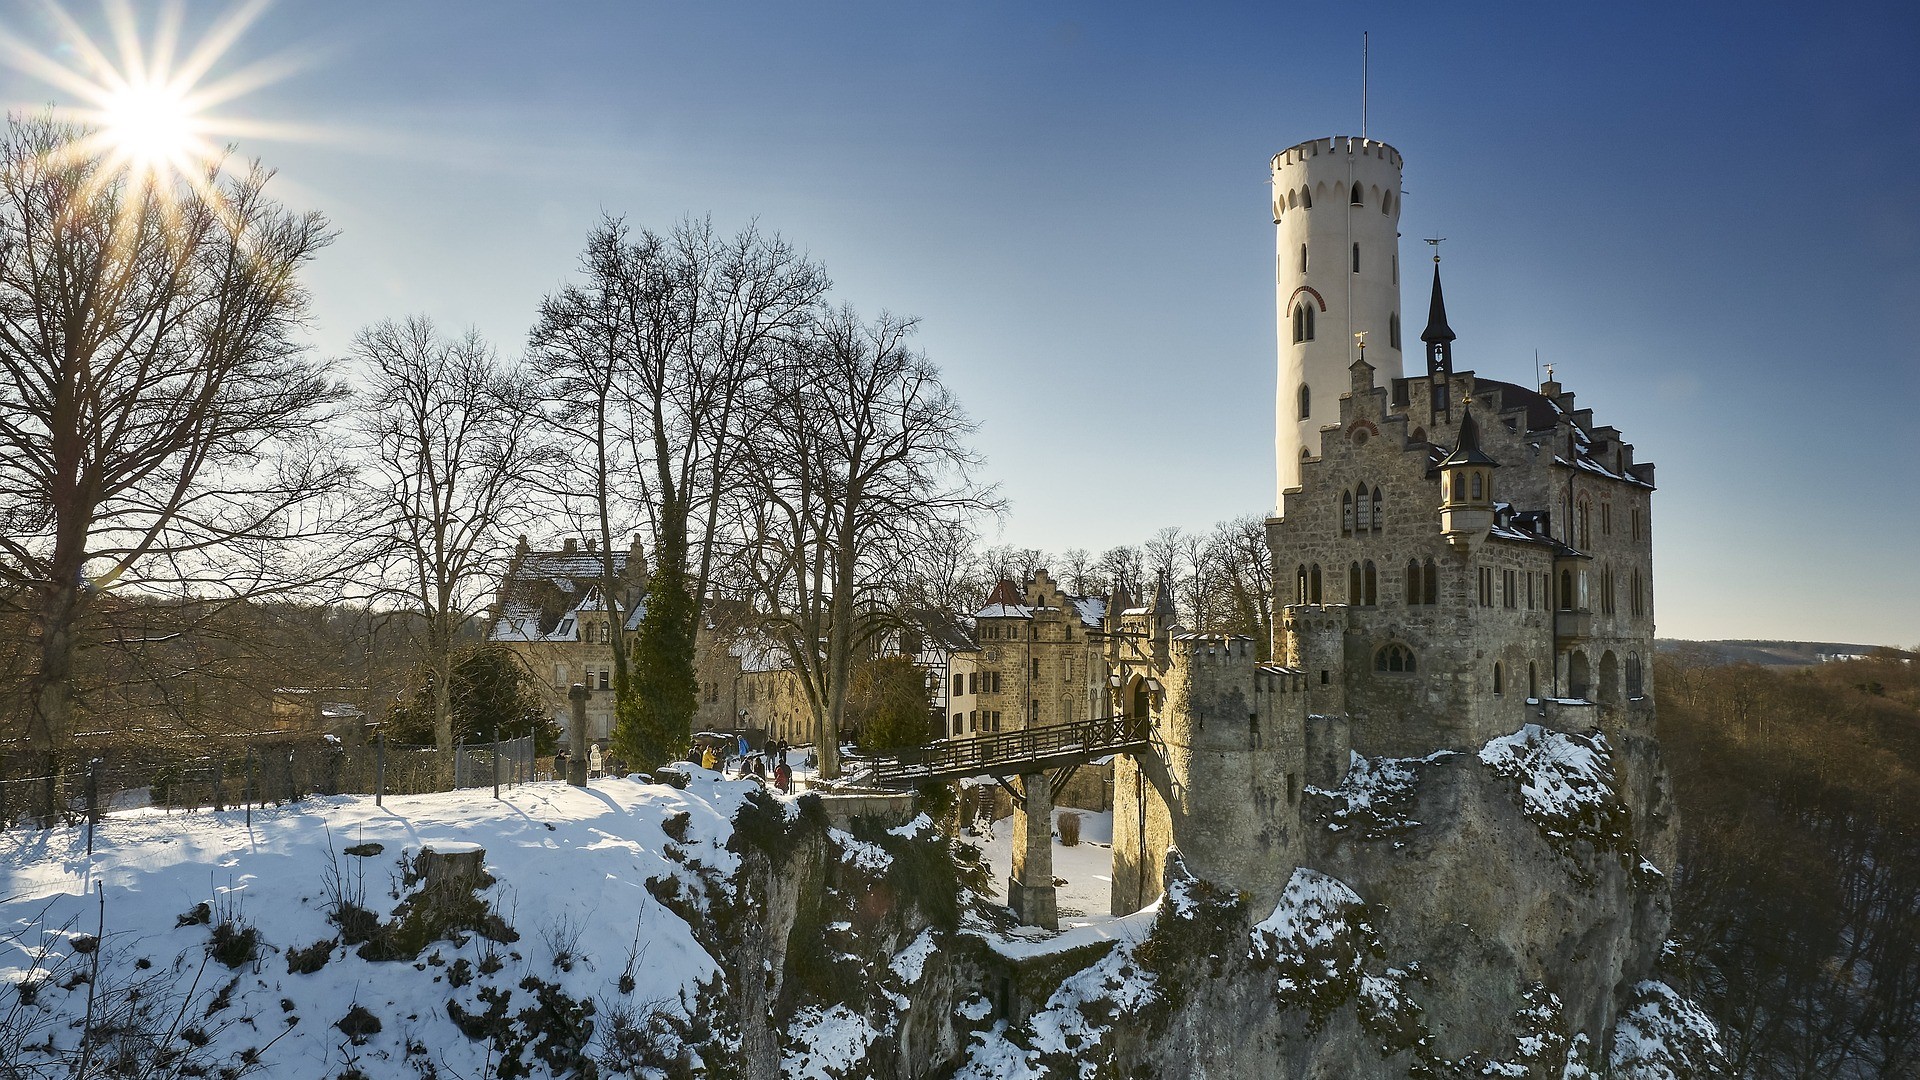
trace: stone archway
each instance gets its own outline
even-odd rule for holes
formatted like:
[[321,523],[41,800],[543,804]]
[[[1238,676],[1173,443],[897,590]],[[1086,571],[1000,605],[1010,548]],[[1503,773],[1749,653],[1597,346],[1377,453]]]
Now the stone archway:
[[1592,675],[1590,663],[1583,652],[1576,650],[1569,653],[1568,664],[1568,678],[1567,693],[1570,698],[1582,699],[1587,698],[1592,688]]
[[1609,650],[1603,653],[1599,666],[1599,675],[1596,700],[1610,704],[1617,701],[1620,678],[1619,663],[1615,653]]

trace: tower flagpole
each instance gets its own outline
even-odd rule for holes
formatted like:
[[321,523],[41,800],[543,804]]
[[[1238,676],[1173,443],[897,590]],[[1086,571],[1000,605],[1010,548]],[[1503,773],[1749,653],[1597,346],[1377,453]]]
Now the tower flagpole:
[[1363,141],[1367,138],[1368,92],[1369,78],[1369,31],[1363,31],[1363,64],[1361,129]]

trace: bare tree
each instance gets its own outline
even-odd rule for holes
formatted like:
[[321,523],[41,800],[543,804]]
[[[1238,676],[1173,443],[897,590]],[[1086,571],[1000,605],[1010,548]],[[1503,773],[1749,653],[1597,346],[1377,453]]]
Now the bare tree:
[[1068,591],[1075,594],[1084,595],[1099,591],[1100,586],[1093,572],[1093,557],[1085,548],[1069,548],[1062,554],[1064,579]]
[[1251,514],[1219,523],[1206,538],[1196,560],[1195,580],[1200,584],[1193,602],[1199,610],[1197,624],[1206,630],[1243,634],[1254,638],[1262,659],[1270,653],[1273,624],[1273,589],[1271,555],[1267,545],[1264,518]]
[[297,273],[331,238],[322,216],[290,214],[263,194],[270,173],[256,163],[237,176],[212,171],[189,185],[113,170],[76,149],[90,132],[47,119],[9,118],[0,146],[0,562],[8,599],[27,613],[34,642],[25,692],[27,739],[47,780],[38,797],[43,818],[54,810],[61,756],[74,727],[78,657],[90,646],[86,621],[100,595],[115,588],[229,596],[297,583],[320,549],[297,541],[320,530],[320,499],[344,474],[315,436],[341,395],[325,367],[293,340],[308,303]]
[[615,641],[615,685],[620,717],[615,736],[626,755],[651,764],[682,748],[694,708],[694,648],[699,609],[714,573],[714,555],[724,501],[719,496],[746,420],[747,405],[782,338],[800,330],[828,283],[823,270],[780,238],[749,227],[729,239],[716,234],[709,219],[685,220],[663,237],[608,218],[591,233],[582,263],[586,281],[547,298],[533,336],[533,349],[550,381],[550,396],[572,402],[561,417],[591,458],[583,464],[590,506],[608,556],[602,568],[611,592],[613,519],[622,503],[642,505],[655,552],[649,594],[630,673],[625,640]]
[[976,458],[963,441],[973,427],[926,357],[907,345],[915,322],[883,314],[870,324],[844,308],[822,314],[812,333],[795,344],[789,363],[781,368],[751,446],[741,495],[752,527],[745,537],[744,562],[770,619],[769,628],[785,646],[811,709],[822,776],[839,775],[839,734],[855,653],[886,625],[900,591],[903,553],[977,512],[994,508],[992,495],[970,481]]
[[433,678],[435,740],[443,755],[442,772],[450,776],[453,734],[449,692],[457,636],[479,612],[498,581],[508,539],[526,521],[528,480],[544,456],[536,437],[541,428],[532,381],[506,364],[473,331],[453,341],[441,337],[425,317],[367,327],[355,338],[354,353],[370,370],[361,421],[368,446],[368,489],[388,571],[375,588],[419,612],[422,662]]
[[1106,550],[1096,561],[1093,570],[1113,590],[1124,590],[1137,600],[1151,599],[1144,596],[1145,576],[1145,564],[1139,548],[1123,545]]

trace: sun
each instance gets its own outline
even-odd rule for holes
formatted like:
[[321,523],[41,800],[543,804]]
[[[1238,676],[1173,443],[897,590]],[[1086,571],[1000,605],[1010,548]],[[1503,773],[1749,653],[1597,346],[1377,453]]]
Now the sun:
[[125,159],[131,167],[151,172],[180,168],[205,155],[206,141],[198,134],[194,110],[186,94],[176,87],[150,83],[125,85],[108,95],[99,111],[100,134],[116,155]]
[[302,65],[286,57],[255,61],[215,79],[208,76],[266,7],[265,0],[244,0],[210,23],[190,47],[181,42],[186,9],[177,1],[143,9],[152,15],[146,27],[126,0],[104,0],[106,39],[98,42],[61,5],[46,0],[44,11],[59,40],[50,48],[37,48],[0,28],[0,63],[30,75],[63,93],[71,104],[53,104],[51,111],[87,130],[71,148],[126,176],[135,186],[166,194],[186,187],[211,195],[219,169],[239,136],[301,137],[293,128],[214,115],[213,110],[281,78]]

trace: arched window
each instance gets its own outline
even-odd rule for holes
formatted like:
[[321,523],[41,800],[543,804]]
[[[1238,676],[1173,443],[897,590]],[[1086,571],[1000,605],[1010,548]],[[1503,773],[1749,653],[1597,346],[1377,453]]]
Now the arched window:
[[1421,579],[1421,568],[1419,562],[1414,559],[1410,559],[1405,572],[1405,603],[1410,606],[1419,606],[1422,602],[1423,591]]
[[1293,335],[1292,339],[1294,343],[1299,343],[1305,340],[1305,313],[1306,309],[1304,304],[1297,304],[1292,312],[1293,330]]
[[1402,644],[1395,642],[1382,646],[1374,655],[1374,668],[1375,672],[1398,673],[1412,673],[1416,671],[1416,660],[1411,650]]
[[1370,498],[1367,486],[1363,483],[1359,485],[1354,496],[1356,511],[1354,522],[1354,532],[1359,533],[1365,533],[1371,531],[1371,507]]
[[1303,274],[1308,273],[1309,265],[1308,246],[1305,242],[1300,245],[1299,262],[1299,272]]
[[1428,605],[1437,605],[1437,569],[1433,560],[1429,558],[1425,560],[1424,569],[1424,602]]
[[1400,321],[1396,312],[1390,313],[1389,324],[1389,346],[1396,350],[1401,349]]
[[1303,188],[1301,192],[1301,207],[1304,209],[1310,209],[1312,205],[1311,194],[1311,189]]
[[1342,493],[1342,534],[1352,534],[1355,527],[1355,511],[1353,494],[1350,490]]
[[1380,533],[1383,529],[1383,515],[1382,510],[1383,494],[1381,489],[1377,486],[1372,490],[1371,501],[1371,528],[1374,533]]
[[1370,560],[1364,563],[1364,601],[1366,606],[1377,606],[1378,598],[1377,574],[1375,564]]
[[1348,604],[1359,607],[1363,602],[1361,568],[1359,562],[1355,562],[1350,565],[1348,585]]
[[1352,187],[1350,202],[1351,205],[1364,205],[1363,189],[1361,184],[1357,182]]
[[1310,593],[1309,602],[1313,604],[1322,604],[1322,574],[1320,564],[1312,564],[1309,575]]
[[1560,578],[1559,610],[1574,610],[1573,580],[1571,570],[1562,570]]
[[1576,512],[1577,524],[1577,538],[1576,545],[1584,550],[1588,548],[1590,543],[1591,503],[1584,496],[1578,503]]
[[1500,695],[1504,693],[1503,680],[1503,672],[1502,665],[1496,662],[1493,668],[1493,694]]
[[1315,336],[1315,309],[1311,303],[1303,301],[1302,306],[1305,314],[1304,325],[1304,340],[1313,340]]
[[1356,241],[1352,246],[1352,272],[1356,274],[1360,272],[1360,245]]
[[1644,686],[1641,662],[1636,654],[1629,654],[1625,664],[1626,680],[1626,687],[1628,696],[1634,698],[1642,697]]
[[1427,441],[1427,435],[1423,427],[1415,427],[1409,434],[1409,442],[1424,443]]
[[1476,470],[1471,473],[1471,499],[1477,502],[1484,500],[1484,482],[1483,475],[1480,471]]
[[1466,498],[1464,473],[1455,471],[1452,476],[1452,500],[1456,502],[1464,502]]
[[1307,582],[1307,567],[1302,563],[1298,568],[1297,573],[1296,603],[1303,604],[1308,603]]

